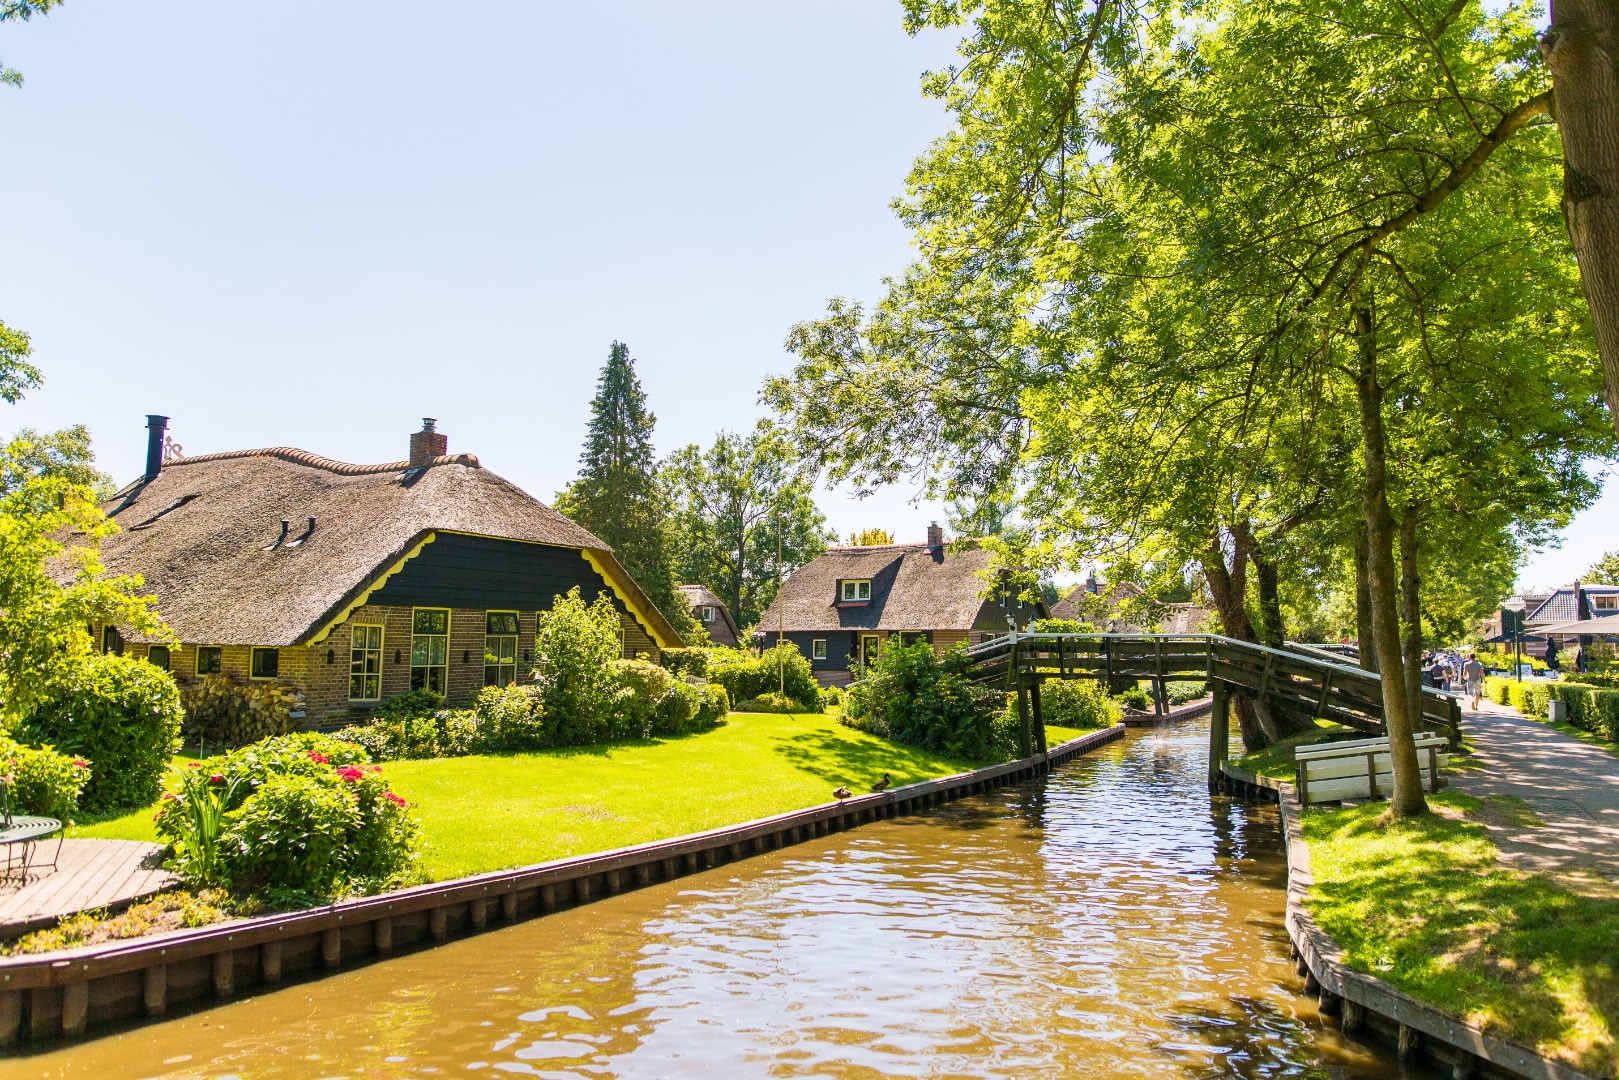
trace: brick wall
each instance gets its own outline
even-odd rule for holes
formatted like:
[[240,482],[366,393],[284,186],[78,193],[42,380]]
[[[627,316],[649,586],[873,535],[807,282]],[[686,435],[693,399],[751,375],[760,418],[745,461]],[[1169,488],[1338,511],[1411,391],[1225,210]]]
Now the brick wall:
[[[354,702],[348,698],[353,626],[360,625],[383,626],[381,700],[409,691],[413,608],[366,605],[356,610],[317,644],[279,648],[279,682],[301,688],[305,699],[305,726],[327,727],[364,721],[378,701]],[[446,701],[450,707],[468,707],[484,685],[485,611],[454,608],[450,615]],[[536,626],[536,612],[518,612],[517,682],[529,683]],[[626,659],[645,653],[656,663],[661,651],[630,615],[621,615]],[[252,649],[247,646],[222,646],[222,673],[249,678]],[[172,646],[170,669],[181,680],[194,678],[198,643]],[[127,642],[124,654],[144,659],[150,646]],[[102,628],[95,627],[97,642]]]

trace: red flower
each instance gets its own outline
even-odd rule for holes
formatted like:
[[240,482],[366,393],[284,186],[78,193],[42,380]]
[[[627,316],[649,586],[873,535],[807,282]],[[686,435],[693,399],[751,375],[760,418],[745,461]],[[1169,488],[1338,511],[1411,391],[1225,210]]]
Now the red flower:
[[225,779],[224,774],[216,773],[209,777],[209,783],[223,783]]
[[329,758],[316,751],[311,750],[308,754],[309,759],[316,764],[329,764]]
[[382,765],[370,765],[368,771],[374,772],[382,772]]
[[391,792],[387,792],[383,797],[403,808],[409,805],[406,800]]
[[203,765],[199,762],[194,761],[192,762],[188,762],[187,767],[193,769],[200,769]]
[[167,792],[162,797],[162,801],[174,801],[178,800],[177,794],[173,792]]
[[338,776],[346,781],[351,782],[357,781],[363,777],[363,771],[355,766],[346,766],[336,770]]
[[83,759],[74,759],[73,765],[80,768],[88,768],[88,762]]

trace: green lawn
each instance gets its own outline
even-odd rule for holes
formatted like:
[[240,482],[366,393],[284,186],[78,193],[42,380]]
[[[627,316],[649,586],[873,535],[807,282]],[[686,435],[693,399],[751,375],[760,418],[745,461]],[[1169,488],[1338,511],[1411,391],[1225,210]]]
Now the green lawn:
[[[1295,735],[1234,759],[1231,764],[1252,773],[1290,781],[1294,779],[1296,764],[1293,752],[1297,747],[1320,743],[1335,739],[1355,736],[1359,734],[1339,724],[1317,720],[1317,729]],[[1240,737],[1233,722],[1232,729],[1234,749],[1241,751]]]
[[[733,714],[725,726],[691,737],[524,754],[393,762],[384,767],[394,790],[410,802],[423,823],[425,873],[437,880],[672,837],[827,802],[840,783],[863,793],[887,770],[896,786],[972,768],[977,764],[898,745],[842,726],[826,715]],[[150,807],[109,820],[75,827],[69,835],[154,840]],[[1047,737],[1052,746],[1081,732],[1051,727]]]
[[1389,823],[1384,802],[1337,810],[1311,809],[1303,817],[1316,884],[1306,903],[1319,924],[1340,943],[1350,964],[1409,993],[1596,1076],[1615,1076],[1619,1059],[1619,901],[1579,896],[1543,878],[1497,867],[1496,850],[1479,818],[1486,814],[1520,815],[1525,808],[1491,805],[1461,793],[1443,792],[1428,797],[1437,814]]

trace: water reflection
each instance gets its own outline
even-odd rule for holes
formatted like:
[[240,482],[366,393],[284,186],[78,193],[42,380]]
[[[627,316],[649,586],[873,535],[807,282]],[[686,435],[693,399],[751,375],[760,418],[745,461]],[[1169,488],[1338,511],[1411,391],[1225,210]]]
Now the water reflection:
[[0,1064],[0,1076],[400,1078],[471,1072],[544,1077],[1142,1077],[1387,1077],[1401,1074],[1385,1057],[1342,1044],[1296,993],[1281,923],[1283,869],[1274,810],[1210,799],[1203,787],[1203,729],[1139,732],[1038,783],[868,827],[520,926],[52,1054]]

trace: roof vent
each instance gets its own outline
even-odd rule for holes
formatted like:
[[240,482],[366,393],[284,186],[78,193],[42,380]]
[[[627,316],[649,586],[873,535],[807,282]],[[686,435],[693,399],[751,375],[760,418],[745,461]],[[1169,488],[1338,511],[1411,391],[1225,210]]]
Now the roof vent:
[[414,433],[410,436],[409,466],[413,469],[425,468],[436,458],[447,455],[447,437],[436,431],[436,420],[432,418],[423,418],[421,431]]

